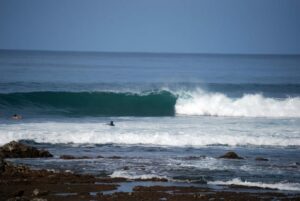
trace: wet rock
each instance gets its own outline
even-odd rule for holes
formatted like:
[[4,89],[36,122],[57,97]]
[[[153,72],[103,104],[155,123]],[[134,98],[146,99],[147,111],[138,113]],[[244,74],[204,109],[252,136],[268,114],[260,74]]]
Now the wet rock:
[[268,159],[261,157],[256,157],[255,160],[258,161],[268,161]]
[[0,159],[6,157],[3,155],[5,154],[1,152],[1,146],[0,149]]
[[[21,170],[27,170],[27,174],[6,174],[5,177],[1,177],[2,185],[0,185],[0,201],[36,201],[59,200],[71,200],[75,201],[84,200],[100,200],[107,201],[120,200],[124,201],[128,200],[133,201],[167,200],[178,201],[215,200],[229,200],[242,201],[247,200],[251,201],[258,200],[300,200],[299,194],[294,195],[282,193],[260,191],[262,190],[255,191],[247,186],[243,186],[244,190],[243,191],[232,187],[225,191],[221,191],[202,187],[188,186],[169,186],[165,185],[161,186],[153,186],[156,183],[152,183],[152,186],[137,186],[133,187],[133,192],[119,192],[109,193],[109,191],[116,190],[119,182],[131,182],[127,184],[132,186],[132,181],[129,181],[124,178],[111,178],[109,177],[99,178],[89,175],[81,175],[61,172],[57,172],[42,170],[30,170],[27,168],[22,167]],[[12,198],[10,197],[15,191],[26,190],[25,193],[30,192],[38,186],[39,193],[41,188],[49,190],[51,192],[66,192],[65,196],[50,194],[44,196],[30,197],[30,199],[23,196],[20,196]],[[9,169],[18,169],[9,163],[6,167],[5,172],[10,171]],[[97,195],[90,195],[90,192],[95,192]]]
[[17,197],[11,198],[5,201],[30,201],[29,198],[28,198],[24,196],[22,197]]
[[141,179],[143,178],[134,179],[134,181],[146,181],[161,182],[165,182],[169,181],[165,178],[151,177],[153,178]]
[[68,160],[81,159],[91,159],[91,157],[85,156],[81,156],[77,157],[72,155],[62,155],[61,154],[60,159]]
[[[5,172],[4,170],[3,175],[8,176],[16,176],[21,174],[21,175],[25,174],[29,174],[30,173],[30,169],[28,167],[21,165],[13,165],[10,163],[6,163],[5,168]],[[16,179],[18,180],[24,180],[20,177],[18,178]]]
[[204,159],[207,157],[203,155],[200,156],[189,156],[182,158],[185,160],[199,160]]
[[69,160],[75,159],[75,156],[69,155],[62,155],[61,154],[60,159]]
[[196,193],[195,195],[194,193],[194,198],[196,198],[205,199],[206,195],[201,193]]
[[76,158],[80,159],[93,159],[91,157],[87,156],[83,156],[79,157]]
[[33,190],[32,195],[35,196],[43,196],[48,194],[50,192],[48,191],[40,190],[36,188],[36,189]]
[[107,158],[111,159],[121,159],[121,157],[119,156],[112,156]]
[[47,201],[47,199],[41,198],[34,198],[29,201]]
[[228,152],[225,154],[219,157],[219,158],[232,159],[245,159],[239,156],[234,152],[230,151],[231,152]]
[[31,170],[27,167],[22,165],[19,165],[15,166],[15,167],[14,171],[18,173],[29,173],[30,171]]
[[15,192],[14,195],[15,197],[19,197],[23,196],[25,191],[23,190],[19,190]]
[[0,175],[5,171],[5,167],[6,163],[3,159],[3,158],[0,157]]
[[48,157],[52,157],[52,154],[45,150],[39,150],[36,148],[14,141],[11,142],[6,144],[1,147],[0,148],[0,155],[1,155],[5,158],[33,158]]

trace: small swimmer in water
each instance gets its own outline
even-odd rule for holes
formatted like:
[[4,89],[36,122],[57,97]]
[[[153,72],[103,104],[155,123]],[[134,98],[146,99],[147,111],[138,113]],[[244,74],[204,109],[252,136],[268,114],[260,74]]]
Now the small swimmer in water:
[[109,125],[111,126],[115,126],[114,122],[112,121],[110,121]]
[[12,119],[17,120],[23,119],[22,118],[22,116],[18,114],[14,114],[12,117]]

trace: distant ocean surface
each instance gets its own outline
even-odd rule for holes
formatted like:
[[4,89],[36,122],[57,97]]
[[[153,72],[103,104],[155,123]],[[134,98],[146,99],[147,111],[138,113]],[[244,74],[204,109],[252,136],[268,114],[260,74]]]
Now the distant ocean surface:
[[[133,178],[161,177],[176,181],[198,183],[209,185],[239,185],[265,187],[285,191],[300,191],[300,55],[253,55],[183,54],[111,53],[20,51],[0,50],[0,145],[13,140],[23,140],[27,143],[49,149],[55,155],[55,159],[44,159],[39,161],[27,159],[15,161],[39,168],[63,168],[75,171]],[[117,155],[123,158],[119,160],[101,159],[82,160],[74,162],[60,160],[59,155],[66,154],[95,156],[100,155]],[[247,159],[235,161],[220,160],[216,158],[229,150],[233,150]],[[23,115],[23,120],[14,121],[10,118],[14,113]],[[267,158],[269,161],[255,161],[257,156]],[[111,127],[106,124],[113,119],[116,127]]]

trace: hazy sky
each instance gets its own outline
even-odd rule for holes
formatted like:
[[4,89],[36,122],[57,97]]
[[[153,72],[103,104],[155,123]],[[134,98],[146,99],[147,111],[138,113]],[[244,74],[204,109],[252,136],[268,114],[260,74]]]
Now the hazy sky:
[[202,53],[267,53],[300,54],[300,0],[165,0],[27,0],[0,0],[0,49],[23,49],[93,51],[142,52],[179,52]]

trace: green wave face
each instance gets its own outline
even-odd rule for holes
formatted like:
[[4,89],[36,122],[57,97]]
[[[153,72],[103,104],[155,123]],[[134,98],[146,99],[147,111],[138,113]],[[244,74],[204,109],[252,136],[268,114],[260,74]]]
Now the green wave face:
[[19,111],[42,114],[59,114],[75,116],[174,116],[175,112],[176,96],[169,92],[165,91],[160,91],[156,92],[151,92],[142,94],[132,93],[106,92],[38,92],[18,93],[0,94],[0,109],[13,112],[14,111]]

